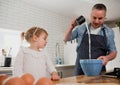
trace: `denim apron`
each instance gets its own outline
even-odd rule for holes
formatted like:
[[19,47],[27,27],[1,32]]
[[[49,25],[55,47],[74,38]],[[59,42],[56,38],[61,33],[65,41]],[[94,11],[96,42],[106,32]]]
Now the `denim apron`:
[[[107,53],[107,41],[106,34],[104,28],[102,28],[103,36],[101,35],[90,34],[91,40],[91,57],[92,59],[96,59],[100,56],[105,56]],[[78,47],[77,52],[77,56],[75,69],[75,73],[76,77],[77,75],[81,75],[84,74],[81,68],[79,61],[81,59],[89,59],[89,43],[88,39],[89,41],[88,37],[87,30],[86,30],[83,35],[83,38],[81,42],[80,47]],[[103,71],[107,70],[105,68],[105,66],[103,66],[102,71]]]

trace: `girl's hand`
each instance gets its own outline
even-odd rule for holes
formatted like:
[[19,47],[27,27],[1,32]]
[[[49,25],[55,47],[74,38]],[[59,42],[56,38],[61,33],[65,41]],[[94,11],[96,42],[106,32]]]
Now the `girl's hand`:
[[60,79],[60,78],[56,72],[52,72],[51,76],[51,80],[52,80],[56,81]]

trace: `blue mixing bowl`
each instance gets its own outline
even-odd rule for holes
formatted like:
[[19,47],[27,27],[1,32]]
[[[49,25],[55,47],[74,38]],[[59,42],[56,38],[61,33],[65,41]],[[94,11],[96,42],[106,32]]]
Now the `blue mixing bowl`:
[[94,59],[82,59],[78,62],[80,62],[81,67],[83,71],[86,76],[98,76],[100,73],[102,69],[102,60]]

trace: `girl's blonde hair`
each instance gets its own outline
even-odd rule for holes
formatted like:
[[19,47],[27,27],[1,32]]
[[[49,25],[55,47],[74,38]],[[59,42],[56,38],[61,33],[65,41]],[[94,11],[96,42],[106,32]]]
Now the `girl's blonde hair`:
[[31,39],[34,35],[38,37],[43,33],[46,33],[44,34],[48,35],[47,31],[45,29],[38,27],[31,27],[26,33],[24,32],[21,33],[21,39],[24,40],[24,37],[28,43],[29,42],[30,42]]

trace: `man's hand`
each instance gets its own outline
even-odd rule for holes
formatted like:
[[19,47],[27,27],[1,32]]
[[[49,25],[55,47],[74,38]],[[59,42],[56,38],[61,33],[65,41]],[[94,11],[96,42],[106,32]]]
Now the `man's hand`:
[[106,65],[107,64],[109,60],[108,60],[107,56],[101,56],[97,59],[99,59],[103,61],[103,65]]
[[73,19],[71,22],[71,26],[73,29],[76,25],[77,27],[76,19]]

